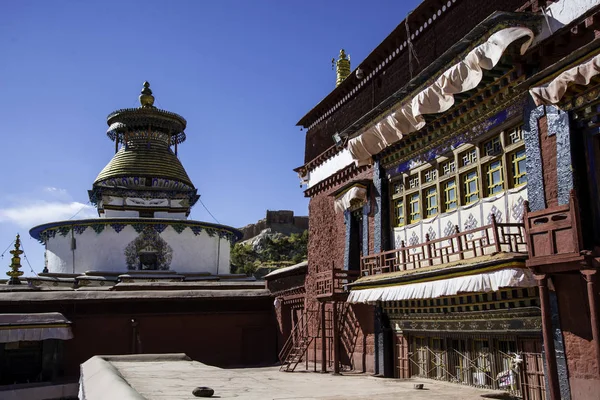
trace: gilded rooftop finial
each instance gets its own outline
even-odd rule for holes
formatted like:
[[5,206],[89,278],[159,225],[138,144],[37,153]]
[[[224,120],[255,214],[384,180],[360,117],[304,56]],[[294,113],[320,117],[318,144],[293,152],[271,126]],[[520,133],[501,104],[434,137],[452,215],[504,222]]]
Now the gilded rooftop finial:
[[142,108],[149,108],[153,107],[154,101],[155,99],[150,88],[149,89],[150,85],[146,80],[143,84],[144,88],[143,88],[139,97],[139,100]]
[[23,275],[23,272],[19,270],[21,268],[20,259],[20,255],[24,253],[20,248],[20,235],[17,234],[14,249],[9,252],[13,255],[11,262],[11,266],[10,264],[11,271],[7,272],[7,274],[11,279],[6,283],[10,285],[21,284],[19,277]]
[[345,50],[341,48],[337,62],[334,57],[332,60],[332,67],[335,66],[336,68],[336,86],[339,86],[343,80],[349,76],[351,71],[350,64],[350,56],[346,54]]

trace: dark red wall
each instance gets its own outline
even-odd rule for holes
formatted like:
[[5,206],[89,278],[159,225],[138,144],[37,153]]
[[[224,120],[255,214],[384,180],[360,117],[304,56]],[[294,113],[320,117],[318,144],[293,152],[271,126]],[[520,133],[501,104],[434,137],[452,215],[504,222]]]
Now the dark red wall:
[[[405,50],[384,68],[349,100],[330,116],[309,130],[306,135],[305,158],[305,163],[309,162],[334,144],[332,137],[333,133],[342,131],[368,112],[375,106],[408,83],[411,78],[409,66],[408,52]],[[413,77],[428,66],[484,19],[496,11],[515,11],[527,2],[523,0],[498,0],[492,1],[470,0],[461,0],[454,4],[418,36],[412,42],[419,61],[418,64],[413,58]],[[445,1],[436,2],[430,1],[431,6],[430,10],[423,10],[422,16],[413,14],[409,19],[409,27],[416,29],[425,21],[419,21],[423,17],[427,19],[445,3]],[[406,32],[394,32],[398,37],[394,49],[405,40]],[[367,75],[372,70],[365,70]],[[391,45],[388,54],[392,52]],[[351,54],[353,50],[347,49]]]
[[185,353],[193,359],[207,364],[224,367],[274,364],[277,359],[277,330],[271,297],[253,298],[243,297],[226,299],[192,299],[180,300],[156,299],[140,301],[109,301],[88,303],[58,302],[40,304],[24,303],[18,307],[12,306],[10,312],[62,312],[72,323],[73,339],[64,342],[64,356],[65,378],[78,379],[80,364],[95,355],[132,354],[134,329],[131,321],[135,318],[137,325],[136,353]]
[[[336,213],[334,209],[334,198],[331,194],[341,187],[341,183],[311,197],[309,205],[309,237],[308,254],[309,264],[306,280],[307,306],[313,309],[318,309],[318,303],[315,297],[315,283],[316,273],[334,268],[342,269],[344,265],[344,259],[346,232],[343,213]],[[348,312],[349,317],[348,324],[357,324],[358,335],[352,339],[356,341],[352,354],[342,351],[340,358],[343,364],[349,365],[349,359],[354,359],[353,365],[356,370],[374,372],[374,338],[373,334],[374,324],[373,320],[374,310],[371,306],[362,305],[358,306],[352,306],[352,310]],[[372,213],[368,216],[369,236],[369,252],[373,252],[374,214],[371,206]],[[371,179],[373,172],[369,169],[352,177],[351,180]],[[317,360],[320,360],[321,343],[316,343],[317,349]],[[309,356],[312,361],[314,351],[309,351]],[[371,204],[374,205],[373,193],[371,193]],[[315,325],[319,322],[315,320]]]
[[560,323],[563,333],[566,358],[572,399],[596,399],[600,391],[600,372],[595,358],[596,354],[592,340],[591,317],[587,294],[586,281],[579,272],[565,274],[553,275],[552,279],[556,290],[559,307]]

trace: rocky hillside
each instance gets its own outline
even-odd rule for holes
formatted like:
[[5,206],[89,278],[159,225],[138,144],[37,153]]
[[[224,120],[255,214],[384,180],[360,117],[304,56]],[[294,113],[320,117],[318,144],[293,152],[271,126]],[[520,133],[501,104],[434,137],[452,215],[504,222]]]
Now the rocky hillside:
[[254,275],[260,278],[275,269],[299,263],[307,258],[308,231],[298,234],[285,235],[279,232],[274,232],[272,229],[268,228],[260,232],[257,236],[235,244],[231,252],[232,273],[245,273],[248,275]]

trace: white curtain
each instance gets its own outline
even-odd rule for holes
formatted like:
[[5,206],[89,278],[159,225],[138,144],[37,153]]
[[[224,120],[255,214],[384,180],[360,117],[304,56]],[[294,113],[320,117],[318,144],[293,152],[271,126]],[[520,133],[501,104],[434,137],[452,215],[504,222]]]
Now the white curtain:
[[567,90],[569,84],[588,85],[593,77],[600,73],[600,54],[591,59],[575,67],[563,72],[550,82],[544,85],[530,89],[530,93],[536,105],[551,105],[559,102]]
[[353,289],[350,293],[348,303],[373,303],[379,301],[394,301],[414,299],[428,299],[456,295],[462,293],[491,292],[496,291],[501,288],[514,287],[536,287],[536,281],[529,269],[519,268],[507,268],[501,270],[466,276],[410,284],[400,284],[396,286],[366,289]]

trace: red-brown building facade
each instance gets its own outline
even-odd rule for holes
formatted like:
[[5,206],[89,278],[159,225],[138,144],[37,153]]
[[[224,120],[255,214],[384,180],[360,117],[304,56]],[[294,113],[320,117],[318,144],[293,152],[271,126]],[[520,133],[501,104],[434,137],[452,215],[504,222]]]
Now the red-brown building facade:
[[598,181],[598,110],[600,51],[597,1],[523,1],[425,0],[359,65],[336,88],[298,122],[306,131],[305,164],[297,169],[310,199],[308,265],[266,279],[274,295],[282,340],[282,369],[304,368],[366,371],[389,377],[424,377],[509,391],[526,399],[594,399],[600,388],[600,357],[597,268],[600,221]]

